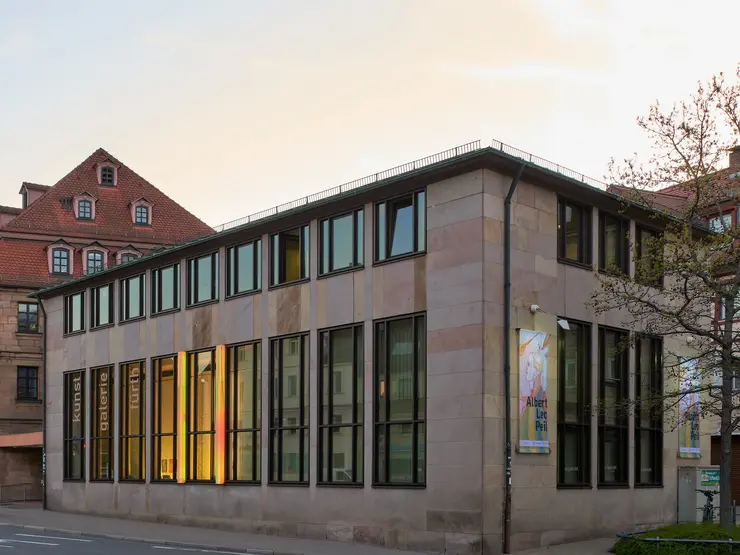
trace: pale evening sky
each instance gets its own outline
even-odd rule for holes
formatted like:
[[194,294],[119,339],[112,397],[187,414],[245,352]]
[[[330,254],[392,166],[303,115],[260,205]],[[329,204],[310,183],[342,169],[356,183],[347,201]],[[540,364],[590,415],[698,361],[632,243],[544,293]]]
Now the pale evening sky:
[[502,141],[597,178],[603,178],[609,159],[646,151],[646,142],[633,121],[657,98],[667,102],[684,99],[698,81],[720,71],[733,73],[739,59],[737,30],[740,2],[709,0],[699,3],[682,0],[323,0],[107,0],[0,0],[0,204],[19,206],[22,180],[52,185],[101,145],[212,226],[475,139]]

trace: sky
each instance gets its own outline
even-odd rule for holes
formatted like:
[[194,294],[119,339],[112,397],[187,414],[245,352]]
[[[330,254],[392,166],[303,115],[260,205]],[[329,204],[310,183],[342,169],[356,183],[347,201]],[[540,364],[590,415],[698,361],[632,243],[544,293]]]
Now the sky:
[[110,0],[0,0],[0,204],[19,207],[22,181],[53,185],[100,146],[208,223],[215,226],[466,142],[498,140],[598,179],[606,177],[608,160],[647,152],[649,142],[634,122],[656,99],[669,103],[687,98],[698,81],[721,71],[733,74],[739,60],[737,30],[740,2],[709,0],[700,3],[677,0],[437,0]]

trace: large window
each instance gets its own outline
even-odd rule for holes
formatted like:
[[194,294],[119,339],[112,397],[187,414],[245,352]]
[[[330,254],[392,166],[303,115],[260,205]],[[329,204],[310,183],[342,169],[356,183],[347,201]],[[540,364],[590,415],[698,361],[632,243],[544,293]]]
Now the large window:
[[92,250],[86,252],[86,273],[91,274],[99,272],[104,269],[104,254],[102,251]]
[[140,225],[149,225],[149,208],[146,206],[140,205],[135,207],[135,224]]
[[38,400],[38,367],[20,366],[17,369],[17,399],[34,401]]
[[92,202],[88,200],[78,200],[78,219],[83,220],[92,220]]
[[662,484],[663,416],[662,396],[663,392],[662,363],[662,343],[659,338],[641,337],[637,339],[636,352],[636,405],[635,428],[635,484],[645,486],[658,486]]
[[601,212],[599,224],[599,269],[603,271],[626,274],[629,274],[629,242],[628,238],[629,230],[629,221],[606,213]]
[[112,324],[114,323],[114,318],[113,313],[114,309],[113,294],[113,283],[104,285],[91,289],[91,304],[90,308],[91,328],[95,328]]
[[91,370],[91,407],[90,430],[90,481],[111,481],[113,477],[113,416],[114,412],[113,405],[113,367],[104,367]]
[[121,395],[120,414],[120,480],[145,480],[145,437],[146,407],[145,364],[142,360],[121,365],[121,380],[120,391]]
[[325,331],[320,334],[320,366],[318,387],[320,403],[319,414],[319,436],[318,441],[319,483],[361,484],[363,480],[364,437],[363,432],[364,384],[363,326],[345,328]]
[[600,393],[601,405],[599,413],[599,485],[628,485],[628,413],[626,403],[628,396],[628,336],[626,332],[600,327],[599,335]]
[[662,284],[663,276],[663,256],[664,248],[661,234],[656,231],[640,227],[637,227],[637,257],[635,267],[635,279],[640,282],[647,285],[658,287]]
[[188,284],[188,291],[187,302],[188,306],[195,305],[201,303],[217,300],[219,296],[219,290],[218,286],[219,278],[219,260],[218,251],[214,253],[201,257],[188,260],[188,272],[187,276]]
[[153,360],[153,371],[154,375],[153,386],[152,437],[151,453],[152,453],[151,469],[153,481],[176,481],[177,417],[177,357],[175,355]]
[[362,266],[364,259],[364,210],[360,209],[351,213],[322,220],[319,227],[320,239],[320,274],[325,274],[350,268]]
[[582,264],[591,264],[591,209],[562,199],[558,202],[558,256],[562,259]]
[[270,425],[270,482],[280,483],[282,482],[307,484],[309,479],[309,397],[308,374],[308,335],[297,336],[272,340],[271,344],[270,383],[271,388]]
[[228,348],[227,405],[227,424],[226,480],[230,481],[259,483],[261,479],[261,432],[261,359],[262,353],[261,342],[247,344]]
[[64,373],[63,380],[63,476],[64,480],[85,480],[85,390],[84,370]]
[[256,291],[261,289],[262,256],[262,243],[260,238],[252,242],[238,246],[232,247],[227,250],[227,296],[232,296],[252,291]]
[[173,264],[173,265],[152,270],[151,289],[151,310],[153,314],[179,309],[180,305],[180,264]]
[[418,316],[377,322],[375,329],[375,378],[374,483],[378,485],[424,485],[426,480],[426,337],[425,316]]
[[270,286],[306,279],[309,275],[309,226],[305,225],[293,229],[272,235],[270,247],[271,264],[270,273]]
[[376,204],[375,209],[376,238],[375,243],[375,261],[379,261],[425,251],[426,245],[426,203],[424,190],[407,195],[388,201]]
[[188,354],[188,436],[187,480],[192,481],[214,481],[214,466],[213,462],[214,452],[215,424],[214,412],[215,406],[215,350],[210,350]]
[[85,327],[84,310],[85,303],[84,300],[85,293],[81,292],[73,295],[66,296],[64,300],[64,333],[69,334],[84,331]]
[[23,333],[36,333],[39,331],[38,324],[38,305],[35,303],[19,302],[17,312],[17,331]]
[[590,386],[590,338],[591,328],[587,325],[569,321],[569,330],[559,329],[558,392],[558,486],[586,486],[590,484],[591,419]]
[[120,283],[120,322],[141,318],[145,316],[145,276],[143,274],[129,278],[123,279]]
[[69,265],[70,251],[65,248],[54,248],[52,251],[52,274],[70,274]]

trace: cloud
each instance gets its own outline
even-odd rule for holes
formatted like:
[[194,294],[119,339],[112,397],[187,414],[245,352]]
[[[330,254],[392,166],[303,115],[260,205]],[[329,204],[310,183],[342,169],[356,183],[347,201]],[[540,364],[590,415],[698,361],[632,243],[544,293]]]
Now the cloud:
[[36,38],[29,33],[24,31],[15,30],[5,34],[0,34],[0,59],[11,59],[25,56],[33,52],[39,48],[40,44]]

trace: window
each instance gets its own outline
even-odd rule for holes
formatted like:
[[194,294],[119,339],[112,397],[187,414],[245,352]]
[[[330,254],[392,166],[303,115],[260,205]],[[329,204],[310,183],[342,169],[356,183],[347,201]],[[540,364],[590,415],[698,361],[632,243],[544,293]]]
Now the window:
[[17,310],[17,331],[24,333],[36,333],[39,331],[38,324],[38,305],[34,303],[19,302]]
[[590,484],[591,417],[590,388],[590,326],[569,321],[570,330],[559,329],[558,408],[558,486],[586,486]]
[[374,483],[378,485],[424,485],[426,478],[426,332],[424,315],[379,322],[375,326],[375,378]]
[[213,462],[215,427],[214,409],[215,405],[215,350],[210,350],[188,354],[188,409],[187,480],[192,481],[214,481],[214,467]]
[[91,481],[111,481],[113,477],[113,416],[114,412],[113,405],[113,367],[103,367],[91,370],[91,401],[90,438],[90,463]]
[[91,308],[90,312],[91,322],[91,329],[103,326],[114,324],[113,307],[113,283],[104,285],[91,289]]
[[152,270],[152,290],[151,309],[153,314],[179,309],[180,305],[180,268],[179,263],[169,266]]
[[[718,311],[718,320],[723,322],[726,318],[726,309],[725,302],[721,299],[717,301]],[[734,310],[733,319],[736,320],[740,319],[740,295],[733,300]]]
[[86,273],[91,274],[102,271],[104,268],[104,254],[102,251],[92,250],[86,252]]
[[635,443],[635,485],[662,486],[663,417],[662,398],[663,393],[662,372],[662,343],[660,339],[651,337],[640,337],[637,342],[636,349],[637,362],[636,367],[636,390]]
[[625,403],[628,398],[628,333],[604,328],[599,328],[600,397],[602,405],[599,415],[599,485],[628,485],[628,413]]
[[140,225],[149,225],[149,206],[139,205],[135,207],[135,224]]
[[638,227],[637,232],[637,258],[635,266],[635,279],[643,284],[653,286],[661,286],[663,277],[663,243],[661,235],[656,231]]
[[424,251],[426,235],[426,210],[425,191],[415,193],[375,205],[375,220],[377,233],[375,251],[375,260],[379,261]]
[[101,167],[101,185],[108,186],[115,186],[115,171],[113,167],[107,166]]
[[[364,437],[363,432],[364,386],[363,326],[345,328],[321,332],[319,359],[321,363],[318,379],[318,387],[320,403],[319,416],[319,436],[318,440],[319,482],[328,484],[333,483],[350,483],[361,484],[363,480]],[[347,384],[346,388],[342,387],[343,383]],[[339,460],[342,464],[337,466]]]
[[364,209],[359,209],[352,213],[322,220],[319,227],[320,239],[320,274],[325,274],[349,268],[363,266],[364,238]]
[[22,400],[38,400],[38,368],[36,367],[19,366],[17,369],[17,399]]
[[730,212],[721,216],[712,217],[708,221],[708,226],[711,231],[718,233],[727,233],[731,231],[733,226],[732,223],[733,223],[732,210]]
[[119,480],[145,480],[146,475],[145,466],[145,438],[146,406],[145,365],[143,361],[121,364],[121,382],[120,391],[121,395],[120,416],[120,457]]
[[188,260],[188,296],[187,303],[189,306],[218,299],[219,295],[218,284],[219,281],[218,252],[216,252],[205,256]]
[[252,242],[238,246],[232,247],[227,250],[227,296],[232,296],[247,292],[261,289],[262,255],[262,247],[261,238]]
[[78,203],[78,211],[77,218],[83,220],[92,220],[92,202],[88,200],[79,200]]
[[170,356],[153,360],[154,379],[153,384],[153,401],[152,442],[151,451],[152,455],[151,470],[154,481],[176,481],[176,477],[177,413],[177,356]]
[[600,213],[599,230],[599,270],[628,274],[629,272],[629,242],[628,238],[629,230],[629,221],[604,213]]
[[52,251],[52,274],[70,274],[69,263],[69,250],[65,248],[54,248]]
[[[271,387],[270,426],[270,482],[309,483],[309,410],[308,361],[308,335],[303,335],[272,340],[271,347],[270,383]],[[292,378],[297,387],[297,395],[291,395],[287,385]]]
[[143,274],[121,280],[120,285],[120,322],[140,318],[145,316],[144,296],[145,292],[145,276]]
[[63,374],[63,419],[64,423],[63,428],[63,480],[85,480],[85,433],[84,429],[85,413],[85,386],[84,371],[76,371]]
[[583,264],[591,264],[591,211],[587,208],[562,199],[558,203],[558,256],[562,259]]
[[270,285],[272,286],[304,279],[309,276],[309,226],[305,225],[291,230],[271,235],[271,260]]
[[227,356],[227,421],[226,480],[230,481],[259,483],[261,479],[261,359],[262,351],[260,342],[230,347]]
[[133,261],[137,259],[138,259],[138,255],[137,255],[133,253],[122,253],[120,257],[120,263],[123,264]]
[[85,327],[84,316],[84,291],[73,295],[66,296],[64,306],[64,333],[69,334],[84,331]]

